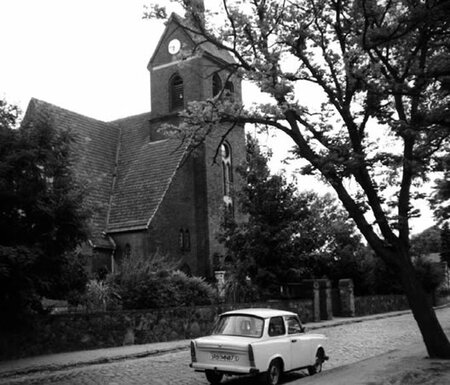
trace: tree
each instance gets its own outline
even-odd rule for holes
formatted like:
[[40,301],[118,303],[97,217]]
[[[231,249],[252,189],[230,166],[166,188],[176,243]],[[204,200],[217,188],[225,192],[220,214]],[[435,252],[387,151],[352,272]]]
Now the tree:
[[448,223],[449,222],[445,222],[442,229],[440,234],[441,238],[441,254],[440,252],[441,260],[442,262],[446,262],[450,267],[450,227]]
[[232,217],[225,217],[223,234],[221,238],[230,254],[228,258],[239,271],[234,271],[234,279],[240,282],[240,286],[245,286],[248,275],[261,291],[262,297],[278,295],[280,283],[286,282],[287,276],[292,267],[292,261],[295,257],[293,238],[297,231],[296,227],[303,213],[295,196],[296,189],[293,184],[288,183],[282,175],[271,175],[267,163],[268,157],[263,154],[256,140],[248,134],[247,139],[247,161],[245,167],[240,167],[240,172],[246,183],[238,197],[238,201],[243,213],[248,214],[248,222],[237,224]]
[[299,193],[298,198],[304,208],[303,216],[297,225],[299,236],[295,238],[295,246],[300,265],[307,269],[308,278],[320,278],[324,276],[332,280],[336,281],[342,278],[352,278],[358,287],[362,286],[364,255],[366,251],[361,242],[361,237],[356,230],[353,222],[337,200],[328,193],[322,196],[312,191]]
[[256,139],[247,135],[247,157],[245,167],[239,168],[242,178],[246,183],[238,195],[238,203],[241,209],[248,217],[248,222],[236,223],[232,217],[225,217],[222,239],[229,253],[227,258],[231,263],[233,279],[241,286],[249,286],[247,277],[250,277],[263,297],[278,296],[281,285],[307,278],[319,278],[326,276],[331,279],[352,278],[359,286],[364,276],[362,264],[357,260],[363,249],[353,223],[345,212],[330,194],[322,196],[310,191],[298,193],[294,184],[288,183],[282,175],[271,175],[268,165],[270,154],[266,155],[262,152]]
[[418,234],[411,236],[411,254],[416,257],[423,256],[433,253],[439,253],[441,250],[441,246],[440,231],[438,227],[433,226]]
[[0,107],[0,305],[3,315],[2,323],[9,321],[13,325],[27,314],[42,310],[40,303],[41,297],[62,298],[74,290],[83,290],[88,277],[82,265],[82,260],[75,248],[87,238],[88,229],[86,224],[89,214],[83,203],[84,194],[72,175],[69,162],[70,133],[55,129],[45,116],[15,129],[18,117],[16,108],[1,100]]
[[[200,14],[197,2],[184,0],[190,25],[185,26],[197,39],[198,45],[211,44],[232,54],[237,61],[223,68],[255,84],[272,98],[272,103],[258,105],[248,110],[236,106],[231,99],[217,97],[208,101],[190,103],[182,115],[185,122],[178,129],[184,132],[185,138],[195,140],[213,130],[218,123],[242,124],[251,123],[281,131],[291,138],[296,156],[309,162],[310,170],[322,176],[332,187],[370,246],[397,275],[402,284],[430,357],[450,358],[450,344],[422,287],[418,282],[410,254],[410,236],[409,219],[415,212],[412,207],[415,185],[424,179],[435,163],[435,159],[449,146],[449,63],[450,3],[442,0],[410,0],[388,1],[364,0],[323,0],[283,1],[279,0],[223,1],[224,24],[217,28],[217,19],[211,24]],[[310,109],[298,96],[307,83],[321,90],[325,100],[318,109]],[[375,140],[382,129],[389,135],[390,143],[380,148]],[[351,179],[357,187],[354,191],[348,188]]]
[[432,208],[434,209],[434,215],[438,222],[439,223],[445,222],[450,220],[450,154],[447,154],[442,161],[443,176],[435,181],[435,189],[433,194],[430,200]]

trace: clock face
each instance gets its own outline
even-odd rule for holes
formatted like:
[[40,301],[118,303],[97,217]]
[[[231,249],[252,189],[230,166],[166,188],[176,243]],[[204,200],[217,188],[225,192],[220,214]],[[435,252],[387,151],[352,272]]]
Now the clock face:
[[170,41],[168,45],[168,52],[173,55],[174,54],[178,53],[181,47],[181,44],[179,40],[178,39],[174,39]]

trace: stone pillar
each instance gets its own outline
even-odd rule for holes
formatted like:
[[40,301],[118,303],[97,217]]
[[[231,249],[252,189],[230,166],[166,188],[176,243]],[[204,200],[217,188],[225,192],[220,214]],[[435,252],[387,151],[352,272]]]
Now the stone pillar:
[[217,284],[218,294],[220,299],[223,300],[225,296],[225,271],[215,271],[215,277]]
[[332,304],[331,281],[328,279],[318,279],[317,281],[319,286],[320,304],[320,320],[331,320],[333,317]]
[[354,288],[352,279],[339,279],[339,292],[341,307],[342,316],[347,317],[355,317],[355,306],[354,293],[353,288]]
[[319,284],[317,280],[309,279],[308,280],[304,280],[302,281],[302,285],[306,290],[308,293],[308,297],[312,299],[313,301],[313,320],[316,322],[320,321],[320,299]]

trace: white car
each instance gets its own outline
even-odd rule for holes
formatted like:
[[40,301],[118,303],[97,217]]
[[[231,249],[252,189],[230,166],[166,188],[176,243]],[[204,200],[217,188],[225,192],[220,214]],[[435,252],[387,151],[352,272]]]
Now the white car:
[[212,335],[191,340],[191,367],[200,372],[205,372],[207,380],[212,384],[220,383],[224,374],[234,375],[249,374],[260,374],[266,384],[277,385],[283,372],[305,369],[312,375],[322,370],[322,363],[327,360],[325,344],[327,338],[323,335],[306,333],[297,314],[286,311],[270,309],[243,309],[231,311],[221,314]]

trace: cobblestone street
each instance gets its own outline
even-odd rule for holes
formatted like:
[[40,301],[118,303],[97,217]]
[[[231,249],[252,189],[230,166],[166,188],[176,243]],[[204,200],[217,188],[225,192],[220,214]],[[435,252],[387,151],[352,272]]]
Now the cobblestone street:
[[[208,384],[202,373],[196,373],[188,367],[190,358],[188,350],[167,354],[106,364],[88,366],[55,372],[42,372],[21,377],[9,378],[0,380],[0,384],[82,384],[89,385],[93,384],[110,385],[135,384],[150,384],[185,385]],[[420,341],[421,337],[416,323],[410,314],[315,330],[313,331],[325,334],[329,339],[328,354],[331,358],[324,366],[324,370],[352,363],[387,352],[394,349],[407,346],[412,343]],[[437,311],[438,318],[445,329],[450,326],[450,307]],[[254,379],[244,378],[229,378],[226,382],[231,385],[245,385],[254,383]],[[286,376],[283,383],[288,384],[307,375],[301,372],[296,372]]]

